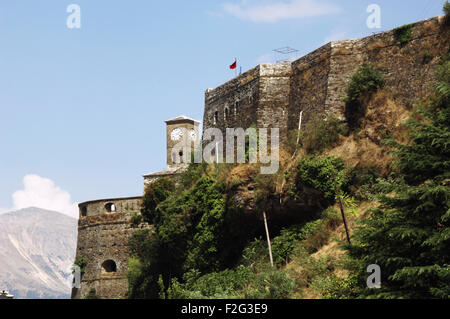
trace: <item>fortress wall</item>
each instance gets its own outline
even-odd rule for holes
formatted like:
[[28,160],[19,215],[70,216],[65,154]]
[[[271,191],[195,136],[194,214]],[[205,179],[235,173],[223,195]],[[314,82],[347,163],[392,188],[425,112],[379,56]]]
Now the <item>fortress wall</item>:
[[[141,199],[139,196],[134,198],[99,200],[80,204],[80,212],[83,207],[87,207],[88,216],[80,216],[78,230],[77,257],[83,257],[87,261],[86,270],[82,278],[81,289],[74,292],[76,298],[82,298],[88,294],[92,288],[95,288],[97,294],[103,298],[111,298],[124,297],[128,290],[128,282],[126,276],[128,269],[128,259],[129,255],[128,240],[136,229],[132,228],[130,219],[134,215],[140,213]],[[113,260],[116,266],[116,271],[110,272],[105,271],[101,264],[108,260]],[[115,212],[106,212],[105,204],[114,203],[116,210]]]
[[386,82],[386,86],[393,99],[405,106],[413,104],[430,93],[432,88],[432,84],[435,80],[434,69],[439,60],[439,56],[446,54],[449,50],[449,31],[442,28],[441,23],[442,18],[438,17],[416,23],[413,29],[411,40],[403,46],[396,44],[393,30],[377,34],[361,39],[331,42],[331,56],[327,96],[325,103],[325,112],[344,119],[345,109],[345,103],[342,98],[346,95],[346,91],[350,76],[365,62],[370,62],[381,71]]
[[[247,128],[252,124],[257,124],[257,112],[259,93],[259,65],[228,82],[214,89],[208,89],[205,94],[205,105],[203,121],[203,130],[215,127],[220,129],[224,134],[226,128],[236,128],[238,127]],[[226,107],[229,111],[229,116],[225,120],[225,113]],[[216,111],[219,117],[214,124],[214,115]],[[235,110],[236,105],[237,109]]]
[[[381,70],[386,81],[386,85],[389,89],[391,94],[396,101],[405,105],[415,103],[419,99],[431,93],[432,85],[435,80],[434,67],[439,61],[439,56],[446,54],[449,50],[450,36],[448,29],[444,30],[441,25],[442,17],[440,18],[434,18],[416,23],[413,30],[411,39],[405,46],[400,46],[394,43],[394,32],[390,31],[370,37],[364,38],[358,41],[359,47],[364,50],[364,58]],[[428,60],[427,56],[431,54],[433,58]]]
[[303,110],[302,127],[315,113],[323,113],[327,94],[328,82],[328,77],[330,66],[330,62],[331,44],[329,43],[309,54],[297,60],[292,63],[292,74],[290,86],[290,93],[287,124],[288,130],[293,130],[298,128],[300,113]]
[[259,103],[257,111],[257,120],[256,124],[258,128],[280,128],[280,138],[286,137],[287,131],[287,125],[289,104],[290,88],[290,81],[292,73],[291,63],[279,63],[275,64],[264,64],[260,65],[259,96]]

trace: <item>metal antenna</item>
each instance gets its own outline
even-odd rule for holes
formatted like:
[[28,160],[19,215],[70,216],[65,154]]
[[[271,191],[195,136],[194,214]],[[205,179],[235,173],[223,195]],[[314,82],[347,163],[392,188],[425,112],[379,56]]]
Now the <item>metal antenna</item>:
[[273,50],[276,54],[276,63],[285,62],[290,62],[295,59],[296,59],[298,54],[299,50],[298,50],[288,46]]

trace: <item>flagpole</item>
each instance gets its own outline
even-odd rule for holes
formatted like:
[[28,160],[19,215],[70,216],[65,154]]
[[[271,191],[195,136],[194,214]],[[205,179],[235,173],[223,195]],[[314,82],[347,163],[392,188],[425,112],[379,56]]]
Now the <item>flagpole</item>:
[[235,73],[235,77],[237,77],[237,58],[235,57],[236,64]]

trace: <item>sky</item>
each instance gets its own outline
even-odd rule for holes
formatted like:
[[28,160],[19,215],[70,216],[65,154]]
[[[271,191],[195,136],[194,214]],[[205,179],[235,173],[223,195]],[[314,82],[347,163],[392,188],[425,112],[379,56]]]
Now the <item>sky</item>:
[[[275,63],[274,49],[287,46],[297,49],[299,58],[330,41],[362,37],[442,14],[443,0],[374,0],[370,1],[354,0],[337,1],[325,0],[222,0],[160,1],[138,0],[119,1],[93,0],[2,0],[0,4],[0,213],[32,206],[54,210],[77,217],[77,203],[100,198],[139,196],[143,191],[143,174],[165,169],[165,120],[183,115],[202,121],[205,89],[215,87],[235,77],[228,67],[236,59],[244,72],[260,63]],[[371,3],[380,6],[381,28],[368,28],[366,20],[372,14],[366,10]],[[80,27],[68,28],[78,22],[71,7],[74,3],[80,10]]]

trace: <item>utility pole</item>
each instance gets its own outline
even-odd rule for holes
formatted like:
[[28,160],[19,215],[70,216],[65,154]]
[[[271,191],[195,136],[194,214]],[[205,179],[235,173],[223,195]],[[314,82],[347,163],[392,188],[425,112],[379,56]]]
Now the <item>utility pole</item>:
[[274,267],[274,265],[273,261],[271,245],[269,231],[267,221],[266,213],[267,212],[263,211],[263,215],[265,227],[267,240],[269,253],[270,263],[271,261],[271,266]]
[[296,143],[294,154],[293,154],[291,159],[293,159],[295,156],[297,151],[297,147],[299,143],[300,140],[301,130],[302,121],[303,111],[301,111],[299,116],[298,133]]
[[350,246],[351,244],[351,242],[347,222],[341,195],[339,187],[337,186],[335,173],[333,169],[332,175],[333,173],[333,178],[335,190],[336,194],[338,197],[341,213],[343,220],[345,228],[347,239],[347,240]]

